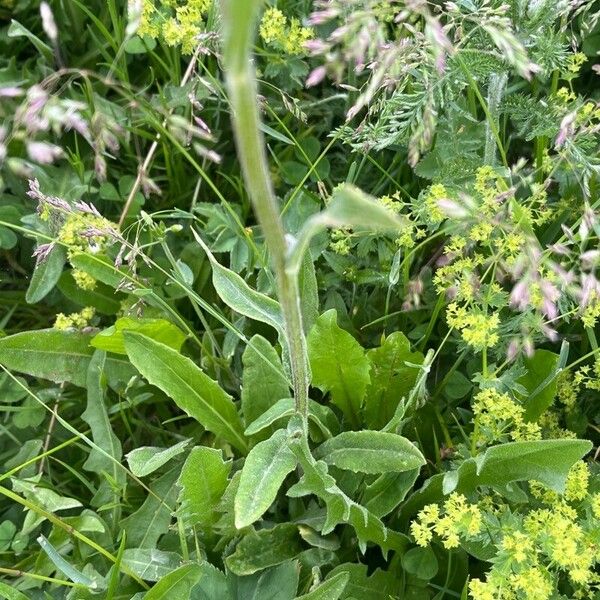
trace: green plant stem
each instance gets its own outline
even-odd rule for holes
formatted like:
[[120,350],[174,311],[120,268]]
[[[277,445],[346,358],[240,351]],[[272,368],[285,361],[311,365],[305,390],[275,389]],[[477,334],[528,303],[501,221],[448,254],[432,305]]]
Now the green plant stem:
[[232,120],[239,158],[247,189],[257,219],[263,231],[275,274],[280,302],[284,319],[287,346],[292,376],[296,409],[306,425],[308,413],[308,394],[309,372],[305,335],[303,330],[298,283],[296,274],[286,272],[287,245],[278,205],[271,183],[264,142],[260,129],[260,119],[257,102],[257,87],[255,71],[251,62],[251,52],[256,16],[261,3],[254,0],[222,0],[224,19],[224,63],[225,77],[232,113]]

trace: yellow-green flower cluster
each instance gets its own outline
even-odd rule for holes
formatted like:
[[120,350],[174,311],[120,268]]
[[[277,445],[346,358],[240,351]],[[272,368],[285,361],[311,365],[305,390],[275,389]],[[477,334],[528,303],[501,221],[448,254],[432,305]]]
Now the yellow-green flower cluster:
[[60,229],[57,236],[58,241],[67,247],[69,255],[79,252],[98,253],[105,249],[110,240],[110,232],[113,228],[112,224],[105,218],[87,213],[78,212],[74,212],[69,214]]
[[349,255],[351,247],[351,233],[349,229],[345,228],[339,228],[331,231],[330,236],[330,240],[329,248],[338,255],[345,256]]
[[459,547],[461,537],[475,537],[482,529],[482,513],[477,505],[468,503],[464,495],[453,492],[441,507],[436,504],[427,505],[419,512],[417,520],[411,523],[410,530],[417,544],[423,547],[427,546],[435,534],[440,537],[445,548],[449,549]]
[[498,328],[500,323],[498,313],[493,313],[489,314],[478,309],[461,306],[454,301],[447,306],[447,321],[450,326],[460,331],[462,337],[465,342],[477,350],[495,346],[499,340]]
[[475,428],[474,435],[476,444],[490,444],[495,442],[510,441],[537,440],[541,439],[541,429],[537,423],[525,421],[525,408],[511,399],[508,395],[493,388],[485,388],[475,396],[473,404],[473,411],[475,418]]
[[431,186],[425,196],[424,203],[427,219],[434,224],[439,224],[446,218],[440,206],[440,200],[449,198],[448,191],[444,185],[439,183]]
[[80,330],[88,327],[95,314],[95,309],[92,307],[86,307],[79,312],[75,312],[68,315],[61,313],[57,314],[53,328],[62,331],[75,329]]
[[73,278],[76,284],[79,288],[87,291],[91,291],[95,289],[97,281],[94,277],[85,271],[74,268],[71,272]]
[[573,54],[569,57],[566,69],[569,74],[574,75],[578,74],[582,66],[587,61],[587,57],[583,52],[579,52]]
[[600,299],[594,296],[594,298],[587,305],[583,310],[581,318],[583,325],[588,328],[594,328],[597,322],[600,317]]
[[261,38],[265,44],[279,48],[285,53],[291,55],[297,55],[305,53],[305,43],[314,37],[314,32],[312,28],[307,27],[303,27],[298,19],[294,17],[288,20],[282,11],[274,7],[267,9],[264,13],[260,23],[259,32]]
[[204,30],[206,14],[212,4],[212,0],[186,0],[182,2],[177,0],[143,0],[140,25],[137,33],[141,36],[146,36],[156,39],[162,39],[168,46],[181,46],[182,54],[192,54],[198,43],[198,37]]

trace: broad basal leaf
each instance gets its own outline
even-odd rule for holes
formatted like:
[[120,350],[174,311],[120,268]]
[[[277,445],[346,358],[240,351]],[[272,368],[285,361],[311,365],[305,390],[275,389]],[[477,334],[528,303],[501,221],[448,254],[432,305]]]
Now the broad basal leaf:
[[367,387],[370,382],[370,365],[363,349],[353,336],[339,327],[337,323],[336,311],[332,309],[322,314],[317,320],[307,339],[309,357],[312,374],[312,383],[323,391],[331,393],[331,401],[340,409],[351,426],[356,429],[360,426],[360,413]]
[[293,452],[288,448],[288,438],[286,430],[277,430],[270,438],[256,445],[247,456],[244,465],[238,490],[235,499],[235,524],[238,529],[248,526],[260,518],[273,502],[285,478],[296,466],[296,459]]
[[460,491],[472,491],[478,486],[503,486],[514,481],[537,481],[562,494],[568,472],[575,462],[579,460],[592,449],[592,443],[586,440],[568,439],[513,442],[491,447],[475,459],[466,460],[458,470],[447,473],[443,482],[443,490],[446,495],[456,489]]
[[409,340],[400,332],[395,332],[386,338],[381,347],[372,349],[367,352],[367,357],[371,365],[370,376],[371,380],[365,395],[364,414],[366,425],[371,429],[381,429],[389,422],[402,398],[406,398],[414,385],[419,374],[419,369],[414,366],[407,365],[406,362],[417,365],[422,364],[424,357],[420,352],[411,352]]
[[[44,329],[19,333],[0,339],[0,363],[9,369],[58,383],[69,382],[80,387],[85,387],[88,367],[94,350],[89,344],[92,336],[82,333]],[[134,373],[129,362],[111,357],[107,357],[105,365],[108,382],[113,386],[119,381],[128,381]]]
[[350,573],[341,571],[337,573],[319,585],[313,590],[301,596],[298,596],[296,600],[338,600],[342,595],[350,579]]
[[163,577],[144,595],[144,600],[189,600],[192,588],[201,577],[203,573],[201,567],[197,564],[192,563],[182,566]]
[[133,331],[144,335],[156,341],[164,344],[175,350],[179,351],[187,336],[177,327],[167,320],[163,319],[121,317],[115,321],[114,325],[98,333],[90,342],[93,347],[117,354],[126,354],[123,336],[123,331]]
[[419,449],[407,439],[397,434],[365,430],[354,432],[344,432],[326,441],[317,448],[314,453],[315,458],[320,459],[330,465],[343,469],[365,473],[403,472],[416,469],[424,465],[426,461]]
[[231,462],[224,462],[221,450],[200,446],[192,449],[184,464],[177,483],[180,489],[178,501],[180,505],[177,515],[183,520],[187,527],[198,526],[208,527],[216,522],[218,515],[216,509],[228,483],[228,477],[231,467]]
[[271,528],[248,533],[237,545],[234,553],[227,557],[225,562],[230,571],[237,575],[250,575],[258,571],[283,563],[296,557],[302,550],[301,538],[298,532],[298,526],[290,523],[281,523]]
[[162,390],[173,399],[179,408],[203,425],[206,429],[221,437],[240,451],[246,451],[246,443],[243,433],[242,423],[232,399],[221,387],[188,358],[169,347],[137,333],[124,331],[125,348],[132,363],[149,382]]

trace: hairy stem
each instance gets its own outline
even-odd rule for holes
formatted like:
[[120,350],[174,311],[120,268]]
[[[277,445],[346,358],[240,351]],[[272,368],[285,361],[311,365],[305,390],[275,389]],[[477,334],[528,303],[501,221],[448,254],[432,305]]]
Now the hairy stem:
[[256,0],[221,0],[224,19],[224,65],[225,77],[232,113],[232,120],[239,158],[246,186],[257,219],[263,231],[275,274],[280,302],[284,319],[296,408],[306,422],[308,410],[308,394],[309,372],[305,337],[303,329],[297,276],[292,272],[286,272],[287,245],[278,205],[271,183],[264,142],[260,129],[260,119],[258,106],[256,77],[251,58],[251,52],[256,17],[261,3]]

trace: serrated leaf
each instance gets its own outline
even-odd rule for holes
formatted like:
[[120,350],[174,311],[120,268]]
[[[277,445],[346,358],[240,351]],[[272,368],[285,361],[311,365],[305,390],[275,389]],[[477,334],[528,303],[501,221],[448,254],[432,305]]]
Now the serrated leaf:
[[237,545],[234,553],[228,556],[225,562],[230,571],[237,575],[250,575],[266,568],[273,567],[296,557],[303,550],[297,525],[289,523],[281,523],[269,529],[265,529],[247,534]]
[[218,569],[209,563],[204,562],[200,566],[202,573],[199,581],[196,586],[192,589],[190,596],[184,600],[234,600],[230,591],[226,575]]
[[144,596],[144,600],[190,600],[190,596],[192,588],[197,582],[203,574],[200,566],[196,564],[189,564],[181,567],[161,578]]
[[190,440],[185,440],[167,448],[160,448],[147,446],[135,448],[126,455],[129,467],[132,473],[138,477],[144,477],[158,469],[175,457],[184,452]]
[[375,431],[364,430],[355,432],[343,432],[337,436],[326,441],[317,448],[314,453],[315,458],[321,459],[328,464],[343,469],[365,473],[403,472],[416,469],[425,464],[425,459],[419,449],[407,439],[397,434]]
[[296,600],[338,600],[342,595],[350,579],[350,574],[346,572],[338,572],[338,573],[329,578],[324,582],[319,585],[313,590],[301,596],[298,596]]
[[126,354],[123,333],[125,331],[131,331],[136,332],[179,351],[187,336],[177,327],[167,320],[163,319],[121,317],[110,327],[102,331],[92,338],[90,344],[96,348],[117,354]]
[[61,246],[56,244],[45,259],[37,262],[28,287],[25,298],[27,303],[34,304],[42,300],[55,286],[59,280],[66,260],[66,250]]
[[243,469],[238,490],[235,499],[235,524],[238,529],[248,526],[260,518],[273,502],[285,478],[296,466],[296,459],[293,452],[289,449],[287,431],[278,429],[270,438],[254,446],[246,458]]
[[385,339],[381,347],[372,349],[367,352],[367,357],[371,365],[370,376],[370,383],[365,394],[364,413],[366,426],[371,429],[382,429],[392,418],[401,399],[407,396],[414,385],[420,372],[418,367],[405,364],[419,365],[423,363],[424,357],[420,352],[411,352],[409,340],[400,332],[395,332]]
[[331,309],[319,316],[307,339],[308,351],[312,376],[312,383],[323,391],[331,393],[331,402],[340,409],[352,427],[356,429],[360,426],[359,416],[367,387],[370,382],[370,365],[363,349],[353,336],[339,327],[335,309]]
[[149,382],[159,388],[173,399],[179,408],[203,425],[208,430],[221,437],[242,452],[246,451],[247,445],[243,433],[242,423],[232,399],[221,387],[188,358],[169,347],[137,333],[125,331],[124,336],[126,350],[131,362]]
[[217,513],[216,509],[227,486],[231,463],[223,460],[222,452],[216,449],[200,446],[192,449],[184,464],[177,482],[181,489],[178,500],[180,507],[177,515],[183,520],[187,527],[200,526],[211,526],[217,519]]

